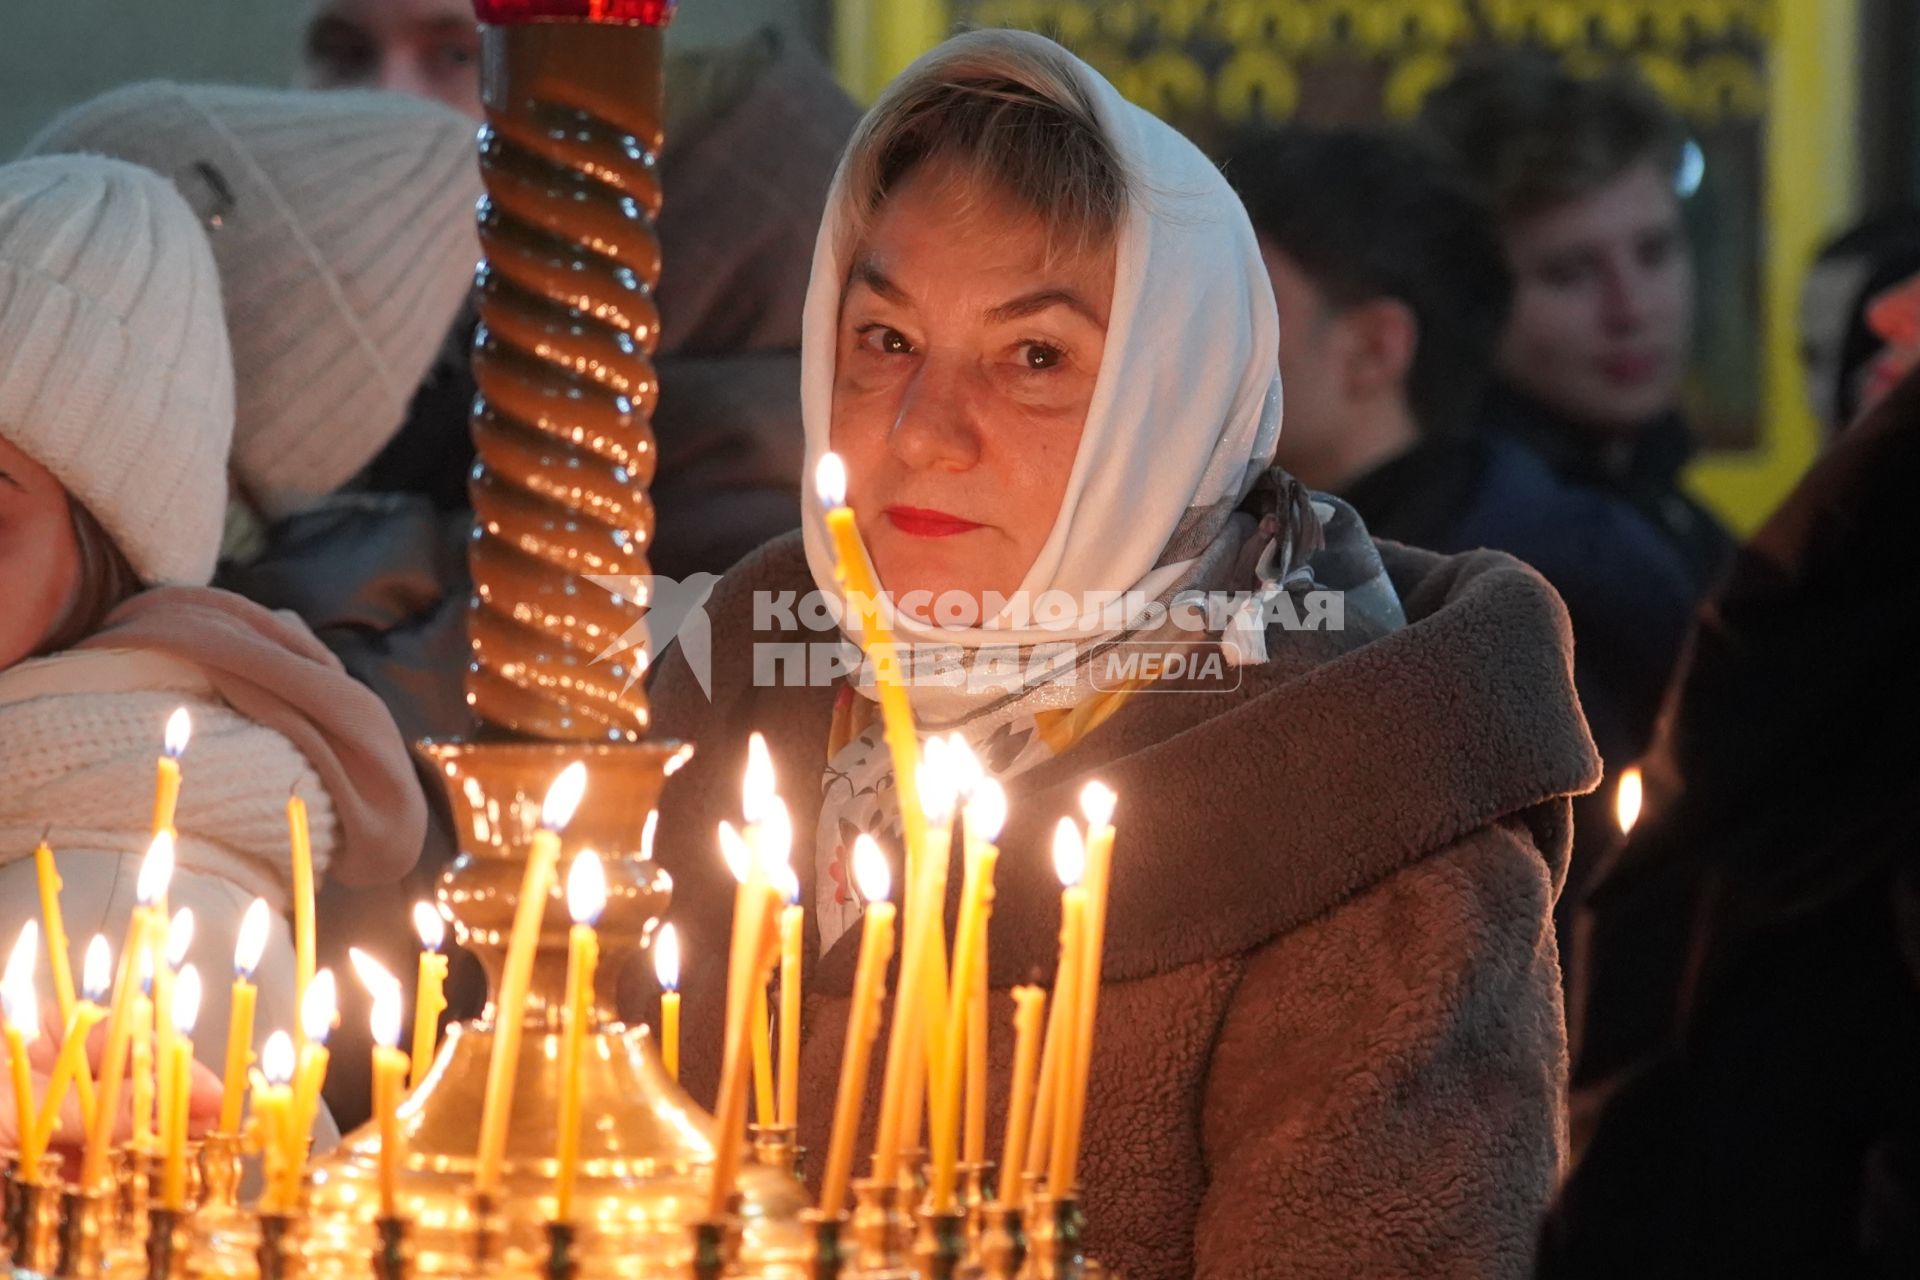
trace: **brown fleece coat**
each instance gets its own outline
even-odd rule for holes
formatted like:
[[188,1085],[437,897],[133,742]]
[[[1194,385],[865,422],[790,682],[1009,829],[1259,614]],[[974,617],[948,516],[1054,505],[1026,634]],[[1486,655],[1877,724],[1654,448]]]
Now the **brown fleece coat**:
[[[1231,692],[1143,693],[1066,755],[1013,780],[992,929],[992,1150],[1005,1117],[1012,984],[1052,978],[1059,892],[1048,863],[1048,832],[1093,775],[1120,794],[1107,949],[1082,1168],[1090,1250],[1131,1277],[1526,1276],[1537,1222],[1563,1159],[1564,1032],[1551,906],[1568,851],[1569,795],[1595,785],[1598,764],[1572,689],[1568,624],[1556,595],[1533,571],[1496,552],[1443,558],[1386,544],[1381,549],[1405,603],[1410,625],[1383,637],[1275,632],[1272,660]],[[706,700],[677,651],[666,656],[655,692],[656,726],[701,748],[665,792],[657,850],[677,882],[673,911],[688,952],[685,1076],[696,1097],[712,1099],[730,888],[711,834],[720,817],[736,817],[746,735],[768,734],[800,835],[794,857],[808,902],[831,690],[755,686],[752,645],[803,638],[753,628],[752,593],[812,589],[797,536],[772,543],[729,574],[711,601],[715,700]],[[857,946],[856,929],[807,967],[801,1140],[824,1152]],[[866,1108],[870,1136],[880,1073],[876,1066]]]

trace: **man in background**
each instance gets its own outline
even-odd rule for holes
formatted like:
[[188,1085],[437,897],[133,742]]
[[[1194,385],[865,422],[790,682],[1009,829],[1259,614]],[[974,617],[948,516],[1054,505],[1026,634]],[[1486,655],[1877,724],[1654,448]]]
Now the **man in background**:
[[[1567,602],[1574,629],[1576,682],[1595,738],[1610,771],[1633,760],[1647,743],[1694,598],[1691,578],[1676,553],[1622,495],[1562,477],[1526,445],[1477,425],[1506,327],[1513,284],[1493,215],[1443,155],[1423,138],[1388,131],[1290,131],[1248,139],[1230,154],[1225,169],[1247,205],[1275,291],[1281,320],[1280,363],[1288,402],[1278,461],[1310,486],[1339,494],[1357,509],[1374,535],[1449,553],[1487,546],[1517,555],[1545,575]],[[1576,846],[1562,905],[1576,902],[1586,867],[1616,839],[1605,800],[1595,795],[1576,804]]]

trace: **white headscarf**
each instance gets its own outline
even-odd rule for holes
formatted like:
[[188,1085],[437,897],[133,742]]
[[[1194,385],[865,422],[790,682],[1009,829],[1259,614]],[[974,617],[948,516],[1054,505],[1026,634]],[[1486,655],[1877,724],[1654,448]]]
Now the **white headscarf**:
[[[1119,229],[1115,285],[1103,357],[1074,464],[1055,524],[1018,590],[1029,595],[1062,590],[1079,599],[1094,593],[1136,592],[1144,599],[1161,599],[1215,539],[1274,454],[1281,422],[1277,313],[1254,231],[1239,199],[1209,159],[1175,130],[1125,99],[1091,67],[1067,56],[1129,178],[1130,199]],[[803,322],[802,397],[808,476],[828,448],[837,328],[851,248],[844,234],[852,213],[844,158],[819,232]],[[896,614],[897,631],[904,640],[969,646],[1095,641],[1101,631],[1011,626],[1004,617],[967,629],[923,628]],[[803,502],[805,551],[817,586],[831,596],[839,595],[822,510],[811,500]],[[1055,50],[1043,37],[1019,32],[974,32],[956,37],[916,62],[905,75],[971,41],[1012,39]],[[938,692],[945,717],[967,709],[946,689]]]

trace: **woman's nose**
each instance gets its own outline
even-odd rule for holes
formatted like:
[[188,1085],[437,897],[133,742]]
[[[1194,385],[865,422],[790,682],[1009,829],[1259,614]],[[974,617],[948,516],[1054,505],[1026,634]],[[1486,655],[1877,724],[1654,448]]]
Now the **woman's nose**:
[[898,458],[914,469],[968,470],[978,462],[980,440],[971,409],[971,393],[965,371],[934,359],[924,361],[907,387],[889,435],[889,446]]

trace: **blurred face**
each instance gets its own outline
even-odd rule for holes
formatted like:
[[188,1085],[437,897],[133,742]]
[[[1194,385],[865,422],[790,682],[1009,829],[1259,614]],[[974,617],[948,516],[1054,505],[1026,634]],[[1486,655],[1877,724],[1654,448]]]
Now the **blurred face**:
[[839,320],[830,440],[846,462],[855,516],[883,584],[897,598],[912,592],[1012,593],[1018,587],[1052,530],[1074,462],[1103,352],[1115,270],[1114,249],[1051,255],[1044,224],[993,191],[974,188],[943,164],[930,162],[911,172],[888,199],[854,253]]
[[1691,339],[1693,276],[1676,197],[1656,165],[1648,161],[1591,194],[1508,225],[1507,246],[1517,280],[1513,311],[1500,355],[1501,370],[1520,389],[1579,422],[1609,432],[1632,433],[1676,404]]
[[1284,396],[1284,421],[1276,458],[1288,471],[1311,486],[1324,487],[1331,483],[1327,477],[1347,416],[1340,372],[1346,362],[1345,334],[1319,290],[1285,253],[1263,241],[1262,253],[1273,288],[1280,321],[1279,360]]
[[64,621],[76,603],[80,582],[80,554],[66,493],[52,474],[7,442],[0,439],[0,602],[0,670],[7,669],[36,652]]
[[319,0],[308,28],[303,56],[303,83],[312,88],[376,88],[436,100],[479,120],[481,116],[479,85],[479,35],[470,0]]

